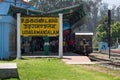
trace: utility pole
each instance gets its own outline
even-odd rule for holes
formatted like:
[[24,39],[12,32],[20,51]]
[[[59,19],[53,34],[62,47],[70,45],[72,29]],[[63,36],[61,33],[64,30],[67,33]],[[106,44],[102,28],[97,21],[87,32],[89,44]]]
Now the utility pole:
[[110,51],[111,41],[110,30],[111,26],[110,28],[111,22],[111,10],[108,10],[108,41],[109,45],[108,43],[109,49],[109,60],[110,58]]

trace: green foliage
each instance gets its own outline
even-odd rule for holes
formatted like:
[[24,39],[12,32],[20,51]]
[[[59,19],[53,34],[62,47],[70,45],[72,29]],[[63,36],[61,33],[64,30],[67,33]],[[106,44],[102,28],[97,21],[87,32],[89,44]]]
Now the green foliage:
[[111,37],[115,39],[116,38],[120,38],[120,34],[119,36],[120,32],[120,22],[118,22],[114,23],[111,27]]
[[106,26],[107,22],[107,17],[105,16],[103,16],[101,22],[100,20],[99,24],[96,29],[96,33],[94,37],[93,36],[93,40],[94,44],[93,42],[93,47],[97,47],[98,46],[98,42],[103,41],[107,41],[107,34],[106,29],[107,31],[107,24]]
[[107,33],[105,27],[104,29],[102,24],[99,24],[96,30],[96,33],[94,37],[93,36],[93,40],[94,44],[93,42],[93,47],[97,47],[98,46],[98,42],[103,41],[107,41]]
[[[100,22],[100,23],[97,28],[96,31],[96,33],[94,37],[94,41],[97,40],[97,42],[103,41],[108,42],[107,38],[109,37],[107,37],[108,33],[108,28],[107,21],[107,17],[103,17],[103,18]],[[120,22],[117,22],[113,23],[113,20],[110,27],[111,43],[113,45],[114,45],[116,41],[117,38],[120,39],[120,34],[119,36],[120,32]]]
[[98,51],[98,47],[93,47],[94,52],[95,51]]
[[[111,26],[111,40],[112,44],[116,44],[114,43],[117,41],[117,37],[119,41],[120,37],[120,34],[119,36],[120,32],[120,22],[117,22],[112,25]],[[120,44],[120,41],[119,42]]]
[[102,27],[104,26],[100,24],[97,28],[96,37],[98,42],[99,41],[106,41],[107,39],[107,33],[105,28]]

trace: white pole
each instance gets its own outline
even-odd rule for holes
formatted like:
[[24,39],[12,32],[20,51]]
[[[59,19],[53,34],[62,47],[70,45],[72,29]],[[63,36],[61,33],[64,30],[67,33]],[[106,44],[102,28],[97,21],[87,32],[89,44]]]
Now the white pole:
[[17,59],[20,59],[21,57],[21,45],[20,32],[20,18],[21,14],[19,13],[17,13]]
[[60,25],[59,30],[59,58],[62,58],[63,56],[63,15],[61,14],[59,14]]

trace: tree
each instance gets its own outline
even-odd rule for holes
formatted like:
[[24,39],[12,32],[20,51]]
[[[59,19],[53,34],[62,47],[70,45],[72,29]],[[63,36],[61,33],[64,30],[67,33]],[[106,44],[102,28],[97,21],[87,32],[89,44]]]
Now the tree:
[[58,9],[67,7],[72,6],[77,4],[81,4],[82,0],[31,0],[32,4],[33,3],[37,10],[46,11],[44,12],[48,11],[47,12],[49,11]]
[[107,14],[108,8],[108,4],[104,3],[102,3],[99,10],[99,14],[100,20],[104,17],[107,16],[108,12]]
[[116,9],[116,21],[120,21],[120,7],[119,5]]
[[108,30],[107,25],[107,17],[103,17],[101,21],[100,22],[100,23],[96,29],[95,40],[99,41],[97,42],[104,41],[106,42],[107,40],[107,34]]
[[[107,17],[103,17],[101,21],[100,22],[100,23],[96,29],[96,33],[94,37],[94,40],[93,41],[97,43],[95,45],[99,42],[104,41],[104,42],[108,42],[108,36],[107,38],[108,34],[107,36],[108,28],[107,21]],[[120,32],[120,22],[118,22],[112,23],[114,22],[112,19],[111,27],[110,27],[111,41],[111,45],[114,45],[118,37],[119,40],[120,38],[120,34],[119,36]],[[96,41],[97,41],[98,42],[96,42]]]
[[[120,35],[119,36],[120,32],[120,22],[116,22],[112,25],[111,26],[111,35],[112,39],[111,37],[112,41],[113,45],[117,40],[117,38],[120,40]],[[119,44],[120,42],[119,40]]]
[[99,9],[101,5],[101,0],[89,0],[87,3],[88,6],[89,4],[89,11],[87,12],[88,16],[88,20],[86,24],[87,24],[87,27],[89,31],[91,31],[95,33],[95,31],[99,21],[98,12],[99,14]]

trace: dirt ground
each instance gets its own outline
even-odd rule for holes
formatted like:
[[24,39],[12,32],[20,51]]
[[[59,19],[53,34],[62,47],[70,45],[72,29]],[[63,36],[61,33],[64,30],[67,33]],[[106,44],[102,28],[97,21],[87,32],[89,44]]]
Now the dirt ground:
[[86,69],[100,72],[108,74],[112,76],[119,77],[120,77],[120,70],[115,70],[101,66],[98,64],[96,65],[82,65],[82,67],[84,67]]
[[108,53],[104,53],[94,52],[89,55],[89,56],[94,58],[97,59],[92,61],[95,62],[101,62],[99,64],[91,65],[87,66],[89,65],[81,65],[85,67],[84,68],[91,70],[98,71],[99,72],[106,73],[113,76],[118,77],[120,76],[120,64],[116,64],[119,66],[114,65],[110,66],[112,65],[105,65],[108,63],[120,63],[120,53],[112,53],[111,52],[110,57],[109,59],[109,54]]

